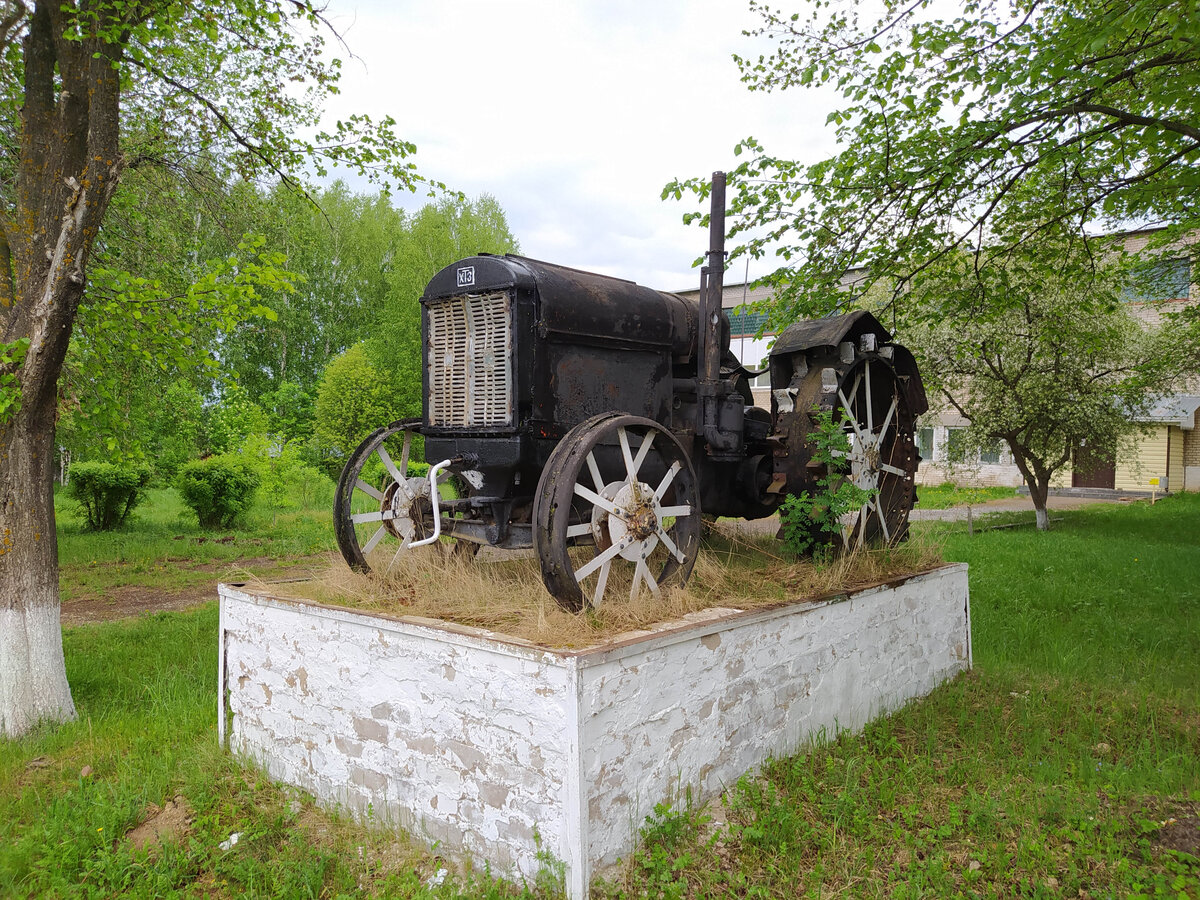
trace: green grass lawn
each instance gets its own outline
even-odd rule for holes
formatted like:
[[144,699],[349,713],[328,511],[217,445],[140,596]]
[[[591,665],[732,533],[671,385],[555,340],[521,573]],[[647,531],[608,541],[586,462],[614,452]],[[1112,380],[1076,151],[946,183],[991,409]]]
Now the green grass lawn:
[[935,486],[919,486],[917,490],[918,500],[916,508],[925,510],[942,509],[970,505],[978,505],[992,500],[1007,499],[1017,496],[1017,489],[1007,487],[961,487],[952,483],[945,483]]
[[[18,741],[0,743],[0,897],[159,897],[180,896],[323,897],[356,896],[364,884],[381,895],[424,896],[423,884],[440,866],[437,857],[386,831],[364,829],[318,811],[304,795],[274,786],[218,749],[216,739],[217,609],[213,603],[200,609],[66,630],[64,638],[69,677],[80,717],[72,725],[43,729]],[[176,841],[152,852],[134,850],[123,836],[146,817],[149,804],[164,806],[178,795],[185,798],[192,824]],[[518,889],[483,876],[459,878],[436,896],[519,896]],[[241,836],[236,849],[222,852],[219,844],[237,831]]]
[[204,531],[173,488],[152,489],[126,525],[111,532],[90,532],[85,529],[72,501],[60,494],[55,498],[63,599],[67,600],[124,585],[152,586],[167,591],[213,581],[221,571],[232,570],[249,559],[264,570],[293,559],[335,550],[332,522],[333,483],[324,478],[296,495],[285,509],[273,509],[260,500],[237,527],[219,532]]
[[1047,534],[1018,529],[967,534],[965,525],[922,524],[916,528],[943,541],[947,559],[969,562],[975,670],[853,736],[843,734],[741,780],[727,795],[725,825],[713,826],[710,810],[661,810],[624,879],[607,886],[606,896],[821,897],[1200,897],[1200,861],[1196,844],[1200,786],[1200,495],[1184,495],[1157,504],[1105,505],[1064,513],[1061,527]]
[[[1200,776],[1200,496],[1182,496],[1149,505],[1100,506],[1063,513],[1064,523],[1049,535],[1018,529],[966,534],[965,525],[930,523],[917,530],[944,542],[947,559],[970,562],[975,670],[864,730],[863,735],[837,735],[732,786],[721,809],[661,808],[624,876],[599,886],[600,897],[1200,897],[1200,861],[1194,856]],[[197,611],[66,630],[64,646],[80,720],[0,745],[0,896],[545,896],[544,887],[506,885],[479,873],[458,873],[437,889],[423,886],[440,864],[435,855],[388,833],[362,829],[319,812],[299,794],[277,788],[218,750],[215,737],[216,611],[211,604]],[[150,853],[130,848],[125,832],[178,794],[191,810],[191,825],[176,841]],[[236,849],[221,851],[218,845],[236,831],[243,835]],[[173,542],[178,520],[163,523],[162,535]]]
[[1057,513],[1065,520],[1043,535],[1031,528],[977,532],[969,538],[964,523],[922,525],[942,540],[946,559],[970,563],[975,658],[980,670],[1015,675],[1027,672],[1099,686],[1142,691],[1196,705],[1200,700],[1200,494],[1179,494],[1156,503],[1103,504]]

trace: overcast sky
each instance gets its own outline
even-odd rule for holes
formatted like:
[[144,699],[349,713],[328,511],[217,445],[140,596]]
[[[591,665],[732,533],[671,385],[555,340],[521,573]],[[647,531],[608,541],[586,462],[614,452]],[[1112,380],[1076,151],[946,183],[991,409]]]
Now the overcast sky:
[[[733,147],[740,138],[753,134],[776,154],[814,161],[834,149],[825,121],[831,100],[814,92],[752,93],[741,84],[732,53],[757,54],[764,45],[741,34],[756,23],[742,0],[341,0],[332,0],[329,12],[357,59],[345,61],[342,97],[328,107],[334,117],[356,111],[395,118],[399,135],[417,144],[420,171],[472,196],[489,192],[500,201],[524,255],[632,279],[651,287],[674,290],[697,286],[699,275],[690,263],[706,249],[706,234],[680,220],[692,204],[660,200],[661,187],[673,178],[702,175],[734,165]],[[400,195],[397,204],[411,209],[426,201]],[[740,281],[745,271],[739,262],[726,280]],[[767,264],[751,264],[750,278],[764,274]]]

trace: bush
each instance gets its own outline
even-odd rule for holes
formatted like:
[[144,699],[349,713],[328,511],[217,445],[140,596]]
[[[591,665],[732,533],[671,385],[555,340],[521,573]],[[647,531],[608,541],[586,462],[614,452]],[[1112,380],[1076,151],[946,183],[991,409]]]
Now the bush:
[[327,496],[332,503],[332,485],[324,473],[306,464],[303,449],[294,441],[279,442],[262,433],[248,436],[241,450],[242,455],[254,468],[261,480],[259,496],[271,507],[274,522],[278,513],[283,510],[305,508],[317,497]]
[[227,454],[187,463],[182,468],[179,476],[178,487],[185,503],[196,513],[201,528],[210,529],[229,528],[250,507],[261,479],[254,467],[238,456]]
[[779,511],[784,549],[796,557],[811,556],[819,562],[827,561],[831,555],[833,543],[841,531],[841,517],[871,501],[874,492],[857,487],[845,474],[843,461],[850,451],[850,442],[839,421],[833,421],[832,414],[814,409],[809,415],[816,428],[808,435],[813,447],[812,459],[821,466],[813,494],[806,491],[787,496]]
[[144,489],[149,479],[149,470],[142,467],[122,466],[105,462],[80,462],[71,466],[67,490],[70,497],[77,502],[89,530],[110,530],[122,525],[144,496]]

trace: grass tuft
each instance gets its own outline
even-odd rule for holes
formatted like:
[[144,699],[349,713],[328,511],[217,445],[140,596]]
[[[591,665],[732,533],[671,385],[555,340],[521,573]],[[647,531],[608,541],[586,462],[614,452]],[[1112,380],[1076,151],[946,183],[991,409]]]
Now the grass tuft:
[[403,555],[386,575],[354,573],[339,561],[314,581],[277,584],[254,582],[251,586],[272,594],[383,614],[417,616],[488,629],[550,647],[580,648],[709,609],[756,609],[824,597],[889,581],[941,565],[941,555],[935,542],[917,539],[895,548],[862,551],[824,566],[785,558],[778,542],[769,535],[745,535],[730,527],[720,525],[701,550],[687,586],[666,588],[660,600],[644,590],[636,600],[609,600],[598,609],[580,615],[563,610],[545,590],[537,560],[532,555],[516,558],[482,553],[474,560],[430,547]]

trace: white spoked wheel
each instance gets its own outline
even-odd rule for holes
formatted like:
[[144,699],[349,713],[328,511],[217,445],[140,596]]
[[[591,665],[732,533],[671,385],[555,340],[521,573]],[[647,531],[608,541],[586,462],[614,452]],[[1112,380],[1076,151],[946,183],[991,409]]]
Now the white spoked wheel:
[[[430,483],[426,476],[408,476],[408,467],[419,420],[399,422],[376,431],[359,445],[344,468],[335,493],[334,512],[335,533],[339,547],[348,565],[357,572],[387,571],[417,542],[434,533]],[[443,472],[438,480],[444,481],[449,475]]]
[[907,536],[908,516],[913,502],[914,482],[918,461],[913,438],[913,419],[894,371],[888,364],[876,358],[866,357],[849,369],[838,387],[835,420],[840,419],[851,448],[840,465],[841,473],[857,486],[868,493],[868,500],[842,522],[841,540],[846,549],[857,549],[869,543],[893,544]]
[[652,420],[610,412],[576,426],[559,442],[542,473],[534,503],[534,542],[548,591],[566,608],[576,612],[588,605],[595,607],[614,595],[635,598],[644,590],[659,596],[662,585],[687,581],[699,547],[701,513],[694,471],[687,453],[672,433]]

